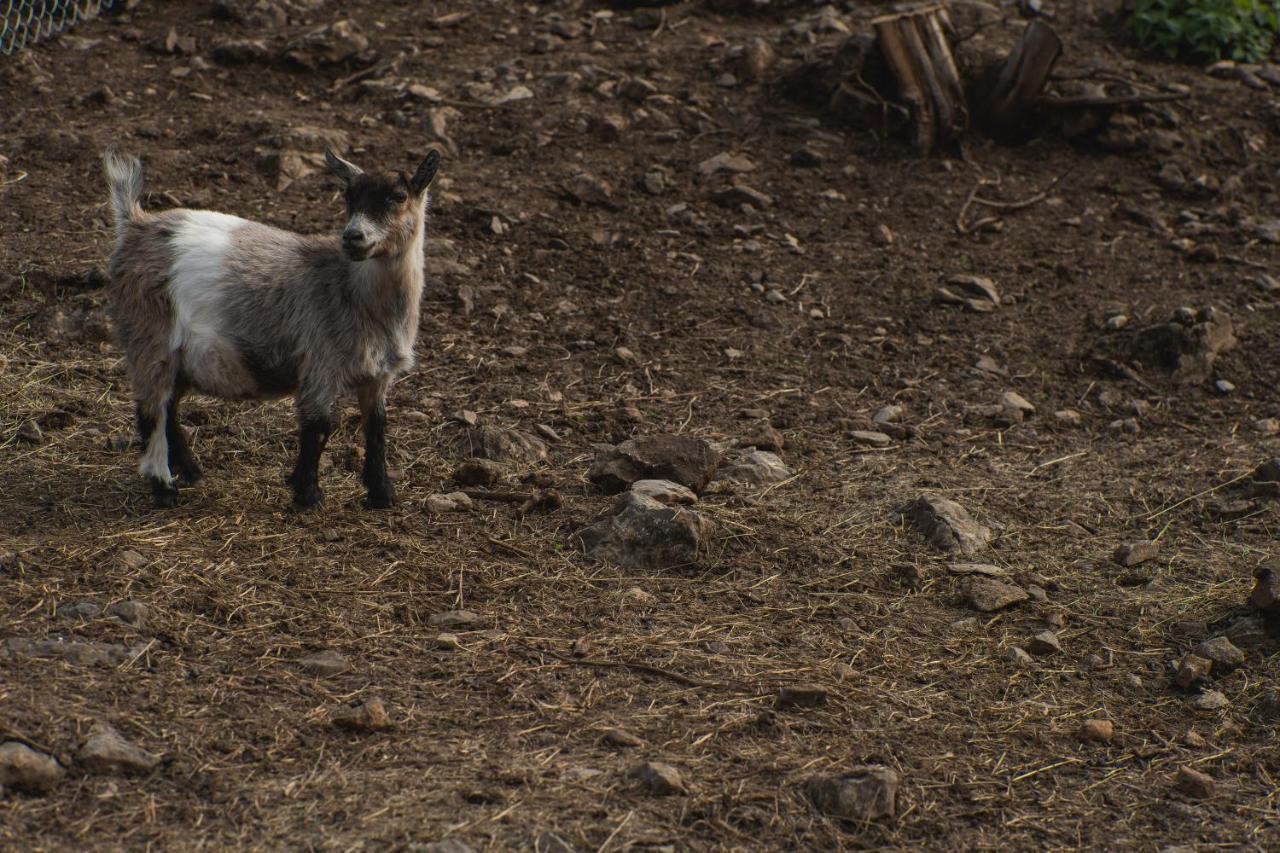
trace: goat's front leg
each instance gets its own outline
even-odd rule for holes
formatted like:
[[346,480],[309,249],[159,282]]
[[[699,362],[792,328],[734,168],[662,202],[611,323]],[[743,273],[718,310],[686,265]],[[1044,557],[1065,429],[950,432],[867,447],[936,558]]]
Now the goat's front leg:
[[320,403],[304,398],[298,402],[299,434],[299,451],[295,468],[286,481],[293,489],[293,506],[301,510],[313,509],[322,501],[323,495],[318,485],[318,474],[319,462],[333,425],[333,400]]
[[372,508],[389,508],[395,503],[394,488],[386,469],[386,382],[375,381],[358,387],[358,396],[365,438],[365,456],[362,477],[368,495],[366,505]]

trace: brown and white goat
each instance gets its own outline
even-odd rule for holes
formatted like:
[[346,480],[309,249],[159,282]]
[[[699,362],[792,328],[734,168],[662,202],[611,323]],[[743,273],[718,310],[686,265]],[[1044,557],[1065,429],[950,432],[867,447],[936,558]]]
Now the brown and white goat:
[[227,399],[269,399],[293,395],[299,422],[299,450],[295,468],[288,478],[295,507],[310,508],[321,502],[317,466],[332,426],[338,396],[354,390],[362,413],[366,450],[362,477],[371,507],[388,507],[395,501],[385,462],[386,393],[390,384],[412,366],[424,277],[424,245],[429,189],[439,164],[439,153],[430,151],[411,177],[367,173],[329,150],[327,165],[344,183],[348,223],[340,236],[305,236],[217,212],[182,208],[149,213],[141,209],[142,167],[138,159],[109,152],[103,157],[115,222],[116,242],[109,264],[111,318],[133,385],[142,450],[140,472],[150,483],[157,505],[175,505],[178,479],[193,484],[203,476],[179,424],[178,403],[190,390]]

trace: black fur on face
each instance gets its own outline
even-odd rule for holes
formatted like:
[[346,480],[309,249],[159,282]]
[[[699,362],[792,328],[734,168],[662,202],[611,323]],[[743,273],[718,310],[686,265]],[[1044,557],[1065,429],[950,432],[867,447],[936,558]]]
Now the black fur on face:
[[387,176],[362,173],[355,176],[346,187],[344,197],[348,216],[352,217],[358,214],[362,214],[372,221],[379,223],[389,223],[396,215],[396,211],[408,202],[410,194],[408,185],[402,176],[393,178]]

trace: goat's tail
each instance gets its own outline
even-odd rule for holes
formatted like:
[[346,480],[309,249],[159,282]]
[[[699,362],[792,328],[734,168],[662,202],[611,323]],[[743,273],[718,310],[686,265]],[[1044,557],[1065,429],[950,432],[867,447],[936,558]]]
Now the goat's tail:
[[143,190],[143,172],[141,162],[134,156],[122,154],[114,150],[110,150],[103,154],[104,169],[108,185],[117,235],[122,235],[127,225],[143,216],[140,200]]

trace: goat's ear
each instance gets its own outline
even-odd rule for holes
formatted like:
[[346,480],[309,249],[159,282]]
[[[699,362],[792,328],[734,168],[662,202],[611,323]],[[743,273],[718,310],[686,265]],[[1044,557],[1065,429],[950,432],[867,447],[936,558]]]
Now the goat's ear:
[[426,156],[417,168],[409,183],[414,192],[420,194],[430,186],[434,179],[440,163],[440,155],[438,151],[433,149]]
[[349,183],[357,176],[364,172],[358,166],[342,158],[330,149],[326,149],[325,154],[326,163],[331,171],[345,182]]

